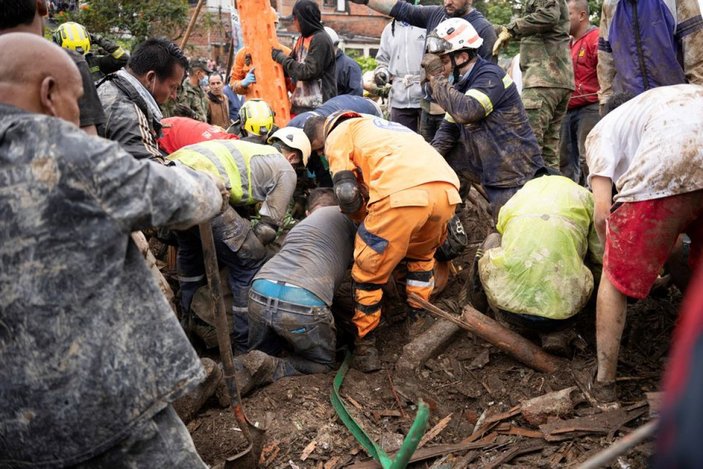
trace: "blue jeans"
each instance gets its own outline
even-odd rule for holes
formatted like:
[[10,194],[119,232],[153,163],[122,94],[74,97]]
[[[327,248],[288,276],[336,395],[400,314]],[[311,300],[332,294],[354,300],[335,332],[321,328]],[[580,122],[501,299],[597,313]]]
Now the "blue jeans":
[[[229,273],[228,281],[232,294],[233,328],[232,332],[234,351],[243,352],[247,350],[248,334],[247,306],[248,300],[248,291],[254,276],[263,264],[266,259],[252,259],[244,258],[230,248],[214,233],[215,248],[219,266],[227,266]],[[181,293],[181,307],[184,312],[189,312],[193,297],[198,288],[206,284],[202,250],[197,226],[184,231],[176,232],[178,243],[177,269]]]
[[560,142],[560,171],[563,176],[567,177],[584,186],[587,175],[587,167],[585,161],[585,141],[587,136],[600,119],[598,102],[567,111],[564,120],[562,124]]
[[253,287],[249,293],[249,349],[262,351],[273,356],[278,355],[285,347],[289,353],[285,358],[276,358],[277,363],[274,380],[286,376],[327,372],[334,369],[336,352],[336,330],[333,316],[328,306],[301,306],[259,294]]

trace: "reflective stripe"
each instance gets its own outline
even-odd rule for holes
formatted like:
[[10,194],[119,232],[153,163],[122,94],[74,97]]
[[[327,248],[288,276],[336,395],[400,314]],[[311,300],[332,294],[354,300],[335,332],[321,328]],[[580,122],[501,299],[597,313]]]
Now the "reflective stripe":
[[181,282],[194,282],[199,281],[205,278],[205,277],[204,273],[203,275],[193,276],[188,277],[182,276],[178,276],[178,280]]
[[486,112],[486,116],[490,114],[493,109],[493,105],[489,97],[484,93],[478,90],[474,89],[470,89],[464,94],[477,100],[482,106]]
[[353,288],[356,289],[366,291],[374,291],[382,289],[383,285],[370,283],[358,283],[354,282],[353,284]]
[[[188,146],[171,154],[167,159],[177,161],[196,170],[208,172],[219,175],[224,179],[225,185],[230,192],[230,200],[232,204],[252,204],[254,201],[251,189],[251,168],[250,163],[251,157],[244,155],[232,141],[224,141],[212,140]],[[245,142],[242,142],[243,147]]]
[[433,288],[435,283],[433,278],[429,281],[413,280],[409,279],[405,281],[408,287],[427,288]]
[[513,79],[512,81],[511,77],[506,74],[503,78],[502,81],[505,89],[507,89],[512,83],[513,85]]
[[455,121],[449,113],[445,113],[444,120],[445,120],[451,123],[455,123]]
[[380,310],[381,306],[381,301],[378,302],[370,305],[364,305],[359,303],[355,303],[355,309],[367,315],[374,314],[378,312]]
[[124,55],[125,54],[125,50],[122,48],[120,47],[111,54],[113,58],[118,59]]

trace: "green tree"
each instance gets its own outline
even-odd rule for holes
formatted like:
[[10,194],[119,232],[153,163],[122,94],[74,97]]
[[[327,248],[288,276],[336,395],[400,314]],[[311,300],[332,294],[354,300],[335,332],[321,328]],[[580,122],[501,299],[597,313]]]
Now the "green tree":
[[114,36],[130,37],[133,43],[140,42],[148,37],[157,36],[163,36],[173,40],[182,35],[188,20],[188,4],[186,0],[96,0],[88,3],[87,7],[76,12],[64,14],[65,18],[58,18],[60,22],[67,21],[76,21],[82,24],[92,33]]

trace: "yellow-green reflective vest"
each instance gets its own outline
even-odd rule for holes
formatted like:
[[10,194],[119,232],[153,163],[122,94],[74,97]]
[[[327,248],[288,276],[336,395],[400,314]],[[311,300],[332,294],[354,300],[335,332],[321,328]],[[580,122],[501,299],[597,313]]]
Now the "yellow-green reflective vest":
[[218,175],[224,179],[225,185],[230,192],[230,203],[235,205],[248,204],[254,204],[251,187],[252,180],[250,159],[259,155],[265,155],[280,154],[274,147],[240,140],[211,140],[187,146],[169,155],[167,160],[176,161],[198,171],[203,171]]

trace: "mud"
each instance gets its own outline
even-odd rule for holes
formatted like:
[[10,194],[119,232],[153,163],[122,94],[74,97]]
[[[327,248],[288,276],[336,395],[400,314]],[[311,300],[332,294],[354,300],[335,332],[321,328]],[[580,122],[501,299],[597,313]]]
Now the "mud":
[[[384,369],[367,375],[351,369],[340,392],[348,409],[369,435],[387,451],[397,449],[410,426],[416,410],[415,398],[422,397],[431,407],[430,429],[451,414],[449,422],[424,448],[459,443],[472,436],[478,422],[482,425],[526,400],[577,385],[574,377],[588,374],[595,367],[594,306],[592,302],[579,317],[576,328],[586,345],[584,350],[575,352],[565,367],[550,375],[529,369],[495,348],[462,331],[444,351],[430,359],[412,375],[402,378],[394,373],[394,366],[408,340],[404,322],[381,324],[379,346]],[[244,398],[244,407],[251,420],[263,422],[268,412],[272,419],[261,459],[261,468],[341,468],[361,463],[370,459],[335,414],[330,402],[333,373],[283,379]],[[494,440],[481,449],[463,450],[411,464],[411,468],[490,467],[557,467],[581,461],[648,420],[647,411],[611,432],[571,436],[559,441],[548,441],[540,437],[539,427],[532,425],[519,413],[499,421],[486,433]],[[618,370],[619,399],[624,406],[636,405],[644,410],[645,393],[657,391],[681,297],[674,287],[654,292],[650,299],[630,304]],[[188,425],[199,453],[207,463],[214,465],[244,448],[245,442],[232,414],[213,398]],[[463,290],[477,244],[485,234],[477,233],[472,246],[459,263],[462,269],[438,300],[445,300],[444,307],[463,302]],[[622,458],[622,467],[645,468],[654,444],[648,442],[638,446]],[[598,414],[587,400],[578,400],[569,418]],[[469,218],[476,213],[464,213]]]

